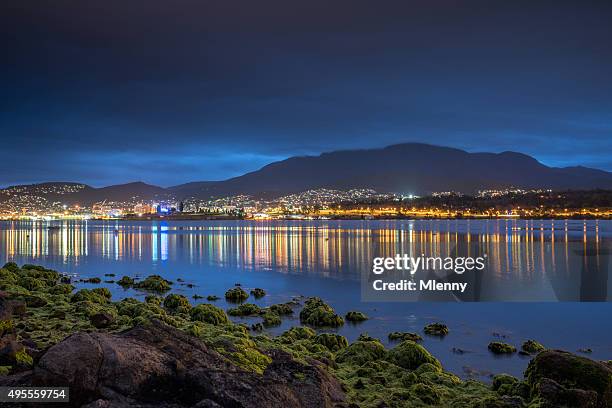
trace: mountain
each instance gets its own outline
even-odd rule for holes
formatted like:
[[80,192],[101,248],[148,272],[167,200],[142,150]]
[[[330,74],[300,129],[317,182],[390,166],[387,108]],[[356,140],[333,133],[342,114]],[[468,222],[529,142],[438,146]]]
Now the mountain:
[[315,156],[294,157],[269,164],[256,171],[223,181],[192,182],[168,188],[164,188],[139,182],[96,188],[77,183],[45,183],[26,186],[16,186],[0,190],[0,202],[13,200],[17,206],[24,195],[39,197],[51,202],[87,205],[102,201],[127,202],[135,198],[141,200],[161,200],[172,197],[176,199],[222,197],[241,194],[247,194],[265,198],[271,198],[318,188],[346,189],[359,188],[372,188],[379,192],[409,193],[423,195],[438,191],[455,191],[474,194],[477,190],[509,187],[530,188],[544,188],[556,190],[575,189],[612,189],[612,173],[584,167],[557,168],[545,166],[530,156],[514,152],[492,153],[469,153],[459,149],[416,143],[404,143],[377,149],[348,150],[325,153]]
[[224,181],[192,183],[172,187],[168,190],[178,197],[192,197],[207,198],[213,196],[219,197],[238,194],[249,194],[267,197],[273,197],[318,188],[348,189],[353,188],[372,188],[380,192],[397,192],[423,195],[438,191],[458,191],[471,194],[480,189],[507,187],[565,189],[591,189],[595,188],[612,189],[612,173],[583,167],[556,168],[545,166],[530,156],[514,152],[492,153],[469,153],[459,149],[416,143],[404,143],[377,149],[348,150],[326,153],[316,156],[295,157],[272,163],[256,171]]

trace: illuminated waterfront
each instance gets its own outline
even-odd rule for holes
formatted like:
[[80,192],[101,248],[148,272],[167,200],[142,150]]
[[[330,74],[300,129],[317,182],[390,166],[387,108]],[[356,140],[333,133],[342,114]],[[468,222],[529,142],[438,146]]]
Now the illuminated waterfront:
[[[373,257],[406,253],[433,256],[471,256],[484,253],[488,254],[488,265],[479,297],[444,299],[451,300],[577,301],[610,299],[612,282],[608,279],[611,235],[610,221],[552,220],[509,220],[294,221],[178,221],[172,222],[82,221],[72,220],[48,222],[8,221],[0,223],[0,261],[41,264],[62,271],[89,277],[107,274],[141,276],[157,273],[174,281],[176,291],[188,295],[219,295],[238,282],[247,287],[264,287],[270,295],[255,302],[264,305],[288,300],[293,295],[323,296],[341,313],[361,309],[373,318],[358,326],[346,325],[338,330],[352,340],[365,331],[385,340],[388,332],[399,330],[419,331],[425,323],[441,319],[455,329],[445,341],[426,339],[428,349],[438,355],[449,369],[461,375],[465,367],[519,373],[528,361],[518,356],[503,359],[495,358],[484,349],[493,332],[505,333],[514,344],[528,338],[535,338],[550,346],[576,350],[582,347],[593,348],[593,358],[611,359],[612,355],[608,332],[586,319],[606,319],[612,310],[611,303],[452,303],[411,302],[405,303],[361,303],[359,275],[370,270]],[[143,297],[142,293],[124,290],[112,283],[101,283],[112,290],[116,298],[127,296]],[[472,351],[462,356],[450,352],[453,346]],[[275,333],[298,321],[289,319]]]

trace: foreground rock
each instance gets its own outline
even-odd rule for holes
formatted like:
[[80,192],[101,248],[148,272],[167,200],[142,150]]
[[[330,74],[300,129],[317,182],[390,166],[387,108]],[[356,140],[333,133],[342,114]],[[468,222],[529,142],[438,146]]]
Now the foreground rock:
[[241,369],[197,339],[158,321],[153,321],[150,325],[136,327],[121,334],[95,333],[77,333],[49,349],[41,358],[35,369],[25,375],[11,376],[0,379],[0,385],[70,386],[71,406],[79,406],[95,402],[95,406],[162,406],[245,407],[327,407],[345,406],[345,396],[338,381],[331,376],[318,363],[306,364],[296,361],[288,354],[280,351],[272,352],[270,356],[272,361],[262,375]]
[[594,361],[588,358],[557,350],[547,350],[539,353],[530,363],[525,373],[526,381],[530,388],[532,397],[540,400],[541,406],[550,407],[562,406],[607,408],[612,406],[612,368],[605,364]]

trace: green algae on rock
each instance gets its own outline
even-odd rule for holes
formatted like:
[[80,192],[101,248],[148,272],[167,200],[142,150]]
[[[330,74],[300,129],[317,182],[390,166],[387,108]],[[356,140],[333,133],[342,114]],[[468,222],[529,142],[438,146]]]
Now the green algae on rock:
[[188,299],[184,295],[172,294],[167,295],[163,301],[163,305],[165,309],[173,313],[188,313],[191,308],[191,305]]
[[249,296],[247,292],[245,291],[240,287],[236,287],[226,291],[225,296],[226,300],[236,303],[244,302]]
[[134,283],[134,279],[130,277],[126,276],[124,276],[118,281],[116,281],[117,284],[125,288],[131,287]]
[[279,315],[273,312],[268,312],[264,313],[263,318],[263,322],[262,322],[265,327],[270,327],[279,326],[281,323],[281,319]]
[[489,343],[488,348],[492,353],[497,354],[511,354],[516,352],[516,348],[513,346],[509,344],[501,342],[494,341],[494,342]]
[[438,336],[443,337],[449,334],[449,330],[447,326],[445,324],[439,323],[433,323],[426,325],[424,328],[424,333],[428,335],[434,336]]
[[132,285],[133,288],[138,289],[154,292],[163,293],[171,290],[171,284],[173,283],[165,279],[158,275],[151,275],[142,281],[137,282]]
[[332,307],[328,305],[319,297],[311,297],[305,302],[305,306],[300,313],[300,320],[303,324],[307,324],[316,327],[337,327],[344,324],[344,320],[340,316],[336,314]]
[[356,323],[356,322],[360,322],[365,321],[369,319],[369,317],[363,313],[358,311],[349,311],[345,316],[345,320]]
[[216,301],[220,299],[218,296],[214,295],[209,295],[205,298],[209,301]]
[[266,294],[265,290],[260,288],[256,288],[252,290],[251,291],[250,293],[257,299],[264,297]]
[[410,332],[391,332],[393,333],[389,333],[388,338],[390,341],[399,341],[410,340],[415,342],[419,342],[423,340],[421,336],[419,334]]
[[242,304],[235,308],[231,308],[227,310],[227,314],[231,316],[256,316],[262,314],[262,309],[258,306],[254,304],[250,303]]
[[213,324],[213,325],[226,324],[230,322],[226,314],[222,309],[210,304],[201,304],[194,307],[190,310],[190,315],[192,320],[197,321]]
[[530,354],[535,354],[545,350],[546,349],[543,345],[538,342],[534,340],[527,340],[522,344],[521,349],[523,351]]
[[437,371],[441,371],[442,367],[439,361],[434,357],[422,346],[410,340],[405,340],[388,352],[388,360],[401,367],[411,370],[417,369],[423,364],[428,363],[434,366]]
[[289,302],[285,302],[287,303],[274,304],[269,307],[270,311],[271,311],[279,315],[288,315],[293,314],[293,303]]
[[348,342],[346,337],[333,333],[323,333],[318,335],[314,338],[314,342],[322,345],[326,347],[329,351],[335,352],[344,348],[348,347]]

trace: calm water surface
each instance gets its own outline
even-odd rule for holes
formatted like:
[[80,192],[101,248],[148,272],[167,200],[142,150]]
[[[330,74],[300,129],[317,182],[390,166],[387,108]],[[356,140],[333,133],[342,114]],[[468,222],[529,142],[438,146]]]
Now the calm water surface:
[[[611,221],[463,220],[397,221],[292,221],[264,222],[232,221],[122,222],[116,221],[0,222],[0,260],[39,264],[82,277],[102,276],[106,273],[142,277],[156,273],[176,282],[175,291],[189,296],[215,294],[222,297],[225,290],[239,282],[244,288],[262,287],[270,294],[254,303],[265,305],[285,301],[296,295],[322,296],[342,315],[350,310],[364,310],[372,319],[358,325],[347,324],[337,331],[352,340],[364,331],[385,341],[390,331],[421,331],[425,324],[439,320],[449,325],[452,334],[443,339],[425,337],[424,345],[441,360],[446,368],[462,376],[477,375],[486,380],[489,373],[507,372],[520,376],[529,360],[520,356],[495,357],[486,350],[487,342],[501,338],[517,346],[530,337],[548,346],[573,351],[591,347],[595,359],[612,359],[612,327],[609,317],[612,313],[612,279],[608,279],[612,246]],[[398,253],[425,254],[429,256],[476,256],[487,254],[488,266],[479,282],[480,290],[467,296],[423,297],[417,302],[365,303],[361,301],[360,276],[370,270],[374,256],[393,256]],[[111,289],[115,298],[145,295],[113,284],[102,284]],[[300,321],[287,319],[275,334]],[[466,353],[454,354],[452,348],[462,348]],[[229,306],[222,300],[217,303],[224,308]]]

